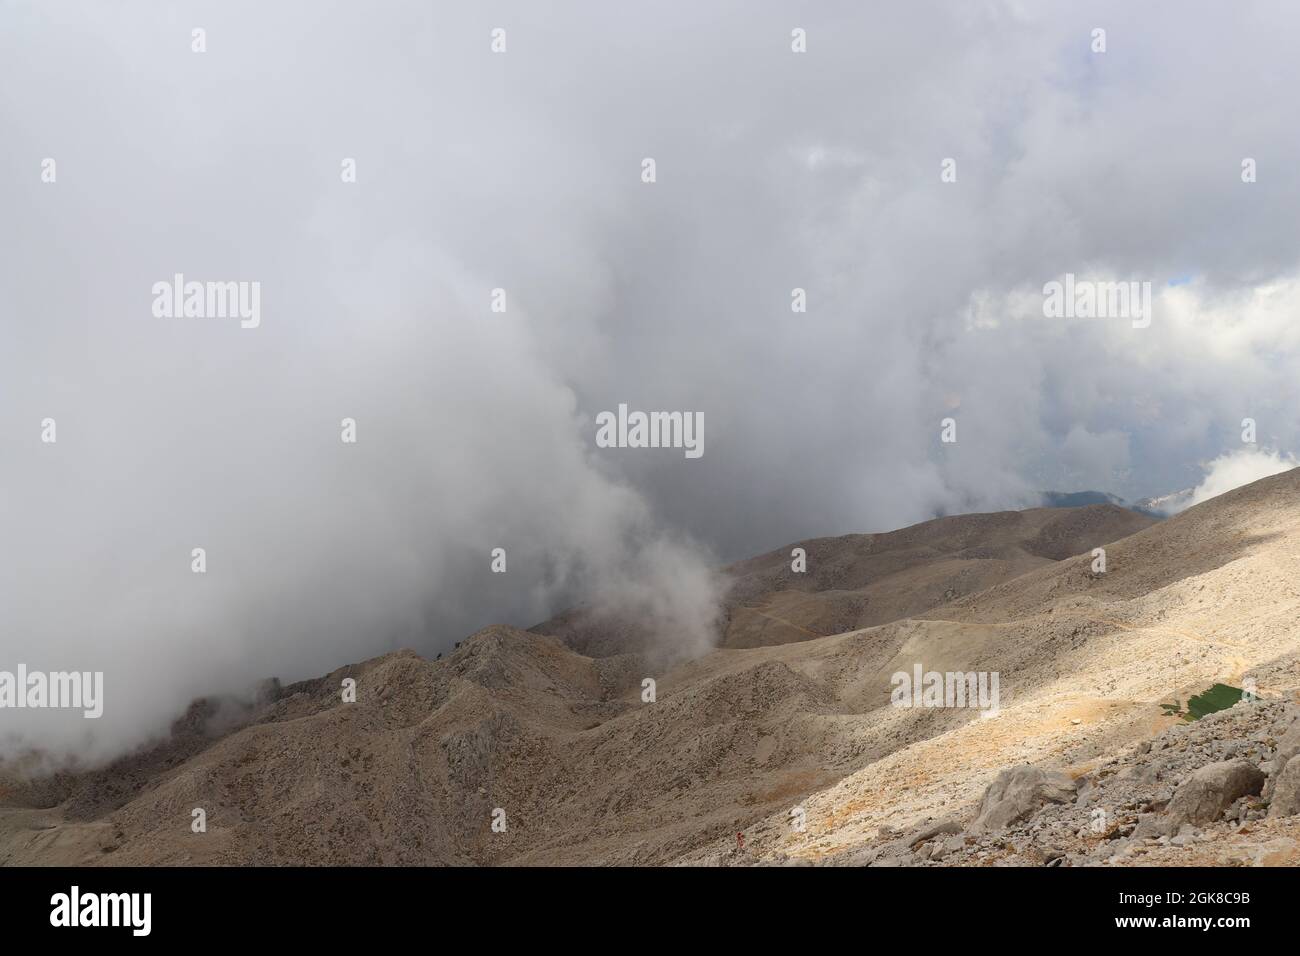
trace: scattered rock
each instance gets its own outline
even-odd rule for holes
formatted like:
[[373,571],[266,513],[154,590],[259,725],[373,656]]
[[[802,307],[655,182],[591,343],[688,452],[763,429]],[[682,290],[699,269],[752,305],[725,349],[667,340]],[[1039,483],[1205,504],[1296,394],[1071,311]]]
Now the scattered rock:
[[1175,826],[1171,820],[1157,813],[1145,813],[1139,815],[1137,825],[1133,831],[1132,838],[1136,840],[1154,839],[1160,836],[1167,835],[1174,830]]
[[936,836],[948,834],[961,833],[962,827],[957,821],[947,819],[934,823],[924,825],[907,838],[906,845],[913,849],[919,844],[930,840]]

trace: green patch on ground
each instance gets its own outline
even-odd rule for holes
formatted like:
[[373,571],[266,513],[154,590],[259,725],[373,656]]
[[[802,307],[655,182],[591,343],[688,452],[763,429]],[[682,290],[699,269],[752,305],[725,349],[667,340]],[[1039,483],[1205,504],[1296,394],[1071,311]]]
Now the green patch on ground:
[[1166,703],[1160,705],[1167,716],[1180,716],[1187,722],[1195,721],[1209,714],[1230,708],[1240,701],[1244,693],[1242,689],[1220,683],[1216,683],[1206,691],[1189,699],[1186,711],[1182,710],[1181,706],[1176,699],[1172,704]]

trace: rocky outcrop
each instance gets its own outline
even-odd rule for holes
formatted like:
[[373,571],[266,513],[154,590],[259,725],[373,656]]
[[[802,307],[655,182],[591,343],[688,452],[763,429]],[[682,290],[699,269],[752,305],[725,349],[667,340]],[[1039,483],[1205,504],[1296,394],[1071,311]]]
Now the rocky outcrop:
[[1036,767],[1026,765],[1002,771],[986,791],[982,799],[979,813],[970,830],[976,834],[999,830],[1030,815],[1045,803],[1065,803],[1075,801],[1076,783],[1064,773],[1048,772]]
[[1214,822],[1220,819],[1226,810],[1242,797],[1261,793],[1266,775],[1250,761],[1242,758],[1210,764],[1197,770],[1179,786],[1169,804],[1166,817],[1169,831],[1176,830],[1184,823],[1199,825]]

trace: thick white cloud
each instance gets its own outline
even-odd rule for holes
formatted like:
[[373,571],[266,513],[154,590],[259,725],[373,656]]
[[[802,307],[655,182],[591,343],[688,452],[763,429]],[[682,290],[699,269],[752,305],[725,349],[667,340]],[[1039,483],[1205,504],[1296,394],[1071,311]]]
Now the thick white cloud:
[[1264,449],[1244,448],[1222,455],[1205,465],[1205,479],[1193,489],[1190,496],[1179,509],[1192,506],[1236,488],[1275,474],[1290,470],[1300,465],[1295,457]]

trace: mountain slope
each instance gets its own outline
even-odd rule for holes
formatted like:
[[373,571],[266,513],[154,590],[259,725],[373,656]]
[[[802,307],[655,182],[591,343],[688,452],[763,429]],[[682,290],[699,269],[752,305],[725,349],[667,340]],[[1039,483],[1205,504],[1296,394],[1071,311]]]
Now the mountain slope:
[[[782,817],[772,817],[756,828],[749,841],[755,852],[818,858],[866,843],[884,827],[907,827],[919,819],[967,814],[999,770],[1022,763],[1064,768],[1072,775],[1088,773],[1119,751],[1178,723],[1159,704],[1184,700],[1219,681],[1239,686],[1249,676],[1264,698],[1294,700],[1300,688],[1300,470],[1292,470],[1219,496],[1107,547],[1107,572],[1094,575],[1087,554],[1048,566],[931,612],[912,624],[926,632],[916,654],[930,656],[948,628],[993,628],[1000,636],[988,653],[969,656],[964,669],[997,670],[1002,674],[1003,708],[997,719],[975,720],[912,744],[860,770],[807,801],[808,832],[793,835]],[[725,851],[717,843],[702,856]]]
[[[654,666],[638,655],[586,656],[555,636],[502,627],[487,628],[439,662],[402,651],[271,692],[233,728],[211,729],[196,711],[185,734],[101,771],[32,783],[11,775],[0,797],[0,863],[648,863],[733,861],[736,831],[746,833],[745,859],[828,858],[872,841],[882,826],[906,827],[928,816],[968,813],[997,771],[1022,761],[1084,768],[1170,724],[1159,703],[1250,672],[1266,696],[1299,689],[1295,620],[1300,601],[1300,472],[1290,472],[1212,500],[1158,525],[1110,506],[946,518],[889,534],[808,541],[808,574],[789,575],[789,548],[736,565],[729,638],[734,644],[672,666]],[[891,675],[924,670],[997,672],[1001,677],[1001,714],[984,720],[973,709],[891,707]],[[858,615],[841,633],[793,638],[749,629],[743,609],[776,608],[805,631],[840,626],[835,614]],[[1019,576],[953,597],[954,581],[1009,575]],[[892,607],[913,615],[867,627],[856,622]],[[1091,549],[1106,545],[1106,574],[1093,575]],[[193,809],[207,811],[207,833],[190,832]],[[357,680],[357,702],[342,702],[341,683]],[[796,805],[807,815],[804,831],[789,825]],[[653,702],[641,695],[645,677],[656,681]],[[503,833],[491,827],[497,809],[505,812]],[[1105,545],[1118,528],[1137,532]]]

